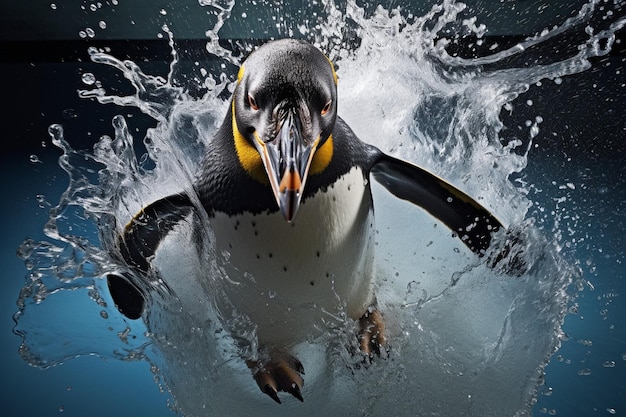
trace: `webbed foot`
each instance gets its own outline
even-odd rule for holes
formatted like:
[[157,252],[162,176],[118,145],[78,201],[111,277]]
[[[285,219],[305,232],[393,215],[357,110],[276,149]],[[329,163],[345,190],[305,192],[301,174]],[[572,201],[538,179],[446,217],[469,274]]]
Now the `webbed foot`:
[[248,367],[255,371],[254,378],[262,392],[266,394],[279,404],[281,403],[278,393],[279,391],[288,392],[303,403],[303,398],[301,391],[303,384],[303,379],[300,374],[304,374],[304,369],[300,361],[292,355],[284,353],[275,354],[268,362],[263,363],[256,361],[248,361]]
[[365,357],[365,362],[370,362],[374,355],[386,357],[388,353],[387,342],[385,336],[385,324],[381,313],[374,307],[369,307],[359,320],[359,333],[358,337],[360,350]]

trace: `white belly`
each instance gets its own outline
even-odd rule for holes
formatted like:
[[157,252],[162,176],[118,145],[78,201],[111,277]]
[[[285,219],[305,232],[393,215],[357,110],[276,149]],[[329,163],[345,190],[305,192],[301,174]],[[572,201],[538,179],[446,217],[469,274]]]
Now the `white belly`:
[[373,246],[374,221],[371,206],[371,194],[360,170],[354,168],[325,192],[320,192],[303,202],[294,221],[288,224],[280,213],[253,215],[246,213],[232,217],[219,213],[209,220],[215,236],[216,254],[223,254],[224,292],[236,312],[247,316],[255,324],[259,341],[262,345],[283,346],[304,341],[323,330],[324,323],[343,312],[353,319],[360,317],[372,302]]

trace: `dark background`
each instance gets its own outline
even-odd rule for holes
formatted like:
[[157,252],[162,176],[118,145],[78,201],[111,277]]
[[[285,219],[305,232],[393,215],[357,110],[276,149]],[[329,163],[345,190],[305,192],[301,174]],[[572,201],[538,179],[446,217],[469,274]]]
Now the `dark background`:
[[[145,362],[128,363],[85,356],[44,371],[30,367],[18,356],[20,338],[12,333],[15,303],[27,272],[15,251],[24,238],[44,239],[42,228],[47,218],[47,206],[40,207],[39,194],[54,205],[67,185],[67,178],[56,162],[60,152],[50,144],[47,128],[51,123],[62,123],[74,146],[89,148],[102,132],[112,132],[111,119],[116,114],[133,114],[131,127],[140,132],[154,123],[133,109],[105,106],[77,97],[82,72],[102,70],[88,60],[88,46],[109,46],[113,55],[145,63],[152,73],[166,74],[170,57],[166,40],[156,38],[166,22],[190,58],[210,59],[202,55],[211,18],[195,1],[119,0],[119,5],[91,12],[89,2],[48,2],[3,2],[0,6],[0,90],[4,105],[0,111],[2,138],[0,195],[5,208],[0,225],[3,232],[1,256],[5,266],[0,289],[0,338],[2,413],[6,416],[93,415],[173,415],[164,404],[168,395],[160,393]],[[502,118],[507,128],[502,137],[513,136],[539,114],[544,120],[522,177],[544,192],[530,198],[545,206],[561,192],[555,185],[587,178],[590,187],[571,191],[572,211],[586,221],[578,225],[578,232],[588,235],[586,243],[563,249],[574,262],[580,261],[586,280],[593,284],[580,293],[578,311],[567,317],[564,329],[570,337],[547,367],[546,384],[540,391],[553,387],[553,395],[541,395],[533,413],[539,416],[555,409],[559,415],[611,415],[609,409],[615,409],[615,415],[626,415],[626,334],[625,316],[626,274],[624,265],[626,204],[626,79],[624,42],[618,42],[608,56],[593,60],[593,69],[563,79],[561,85],[546,82],[523,95],[519,100],[533,100],[533,107],[518,105],[512,113],[503,112]],[[470,11],[488,26],[490,39],[506,46],[560,23],[575,13],[584,2],[509,0],[501,2],[469,1]],[[233,12],[233,16],[246,12],[248,25],[272,12],[242,2]],[[243,39],[251,27],[238,27],[235,18],[220,33],[221,39]],[[408,8],[421,16],[435,1],[409,2],[388,2]],[[579,42],[571,38],[554,45],[555,53]],[[296,2],[277,11],[297,16],[299,8]],[[458,54],[478,54],[482,53],[461,44]],[[260,24],[256,36],[261,39],[273,35]],[[93,27],[96,37],[82,39],[80,32]],[[577,374],[582,367],[592,369],[590,376]],[[603,366],[606,361],[615,361],[615,367]],[[106,21],[106,29],[100,29],[99,21]]]

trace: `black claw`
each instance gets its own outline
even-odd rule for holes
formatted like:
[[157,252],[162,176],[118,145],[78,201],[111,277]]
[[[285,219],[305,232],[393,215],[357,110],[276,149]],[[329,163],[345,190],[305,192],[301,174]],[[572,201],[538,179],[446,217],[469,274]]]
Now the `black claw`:
[[295,368],[297,372],[303,375],[305,374],[303,365],[302,364],[299,360],[294,358],[296,363],[295,364]]
[[270,397],[279,404],[281,404],[281,402],[279,398],[276,390],[269,384],[265,385],[262,391]]
[[362,363],[365,368],[367,368],[373,363],[374,355],[371,353],[362,353]]
[[304,402],[303,397],[301,393],[301,391],[298,385],[295,382],[291,384],[291,386],[288,391],[291,394],[300,401],[303,402]]

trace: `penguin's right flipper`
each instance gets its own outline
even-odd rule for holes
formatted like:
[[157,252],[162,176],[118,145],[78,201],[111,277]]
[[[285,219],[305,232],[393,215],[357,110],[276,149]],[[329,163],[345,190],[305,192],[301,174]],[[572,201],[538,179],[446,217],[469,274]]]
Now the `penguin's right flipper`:
[[504,226],[486,209],[468,195],[442,179],[424,169],[417,166],[390,156],[381,152],[370,170],[374,178],[389,191],[397,197],[411,202],[421,207],[441,221],[457,235],[470,250],[482,256],[489,247],[493,233]]
[[[121,255],[128,266],[140,273],[148,272],[150,259],[155,253],[160,243],[176,224],[188,215],[194,206],[186,194],[176,194],[156,201],[143,209],[126,225],[123,235],[119,239]],[[137,286],[132,283],[130,278],[121,274],[107,274],[107,282],[109,291],[116,306],[123,315],[130,319],[138,319],[142,314],[145,302],[145,296]]]

